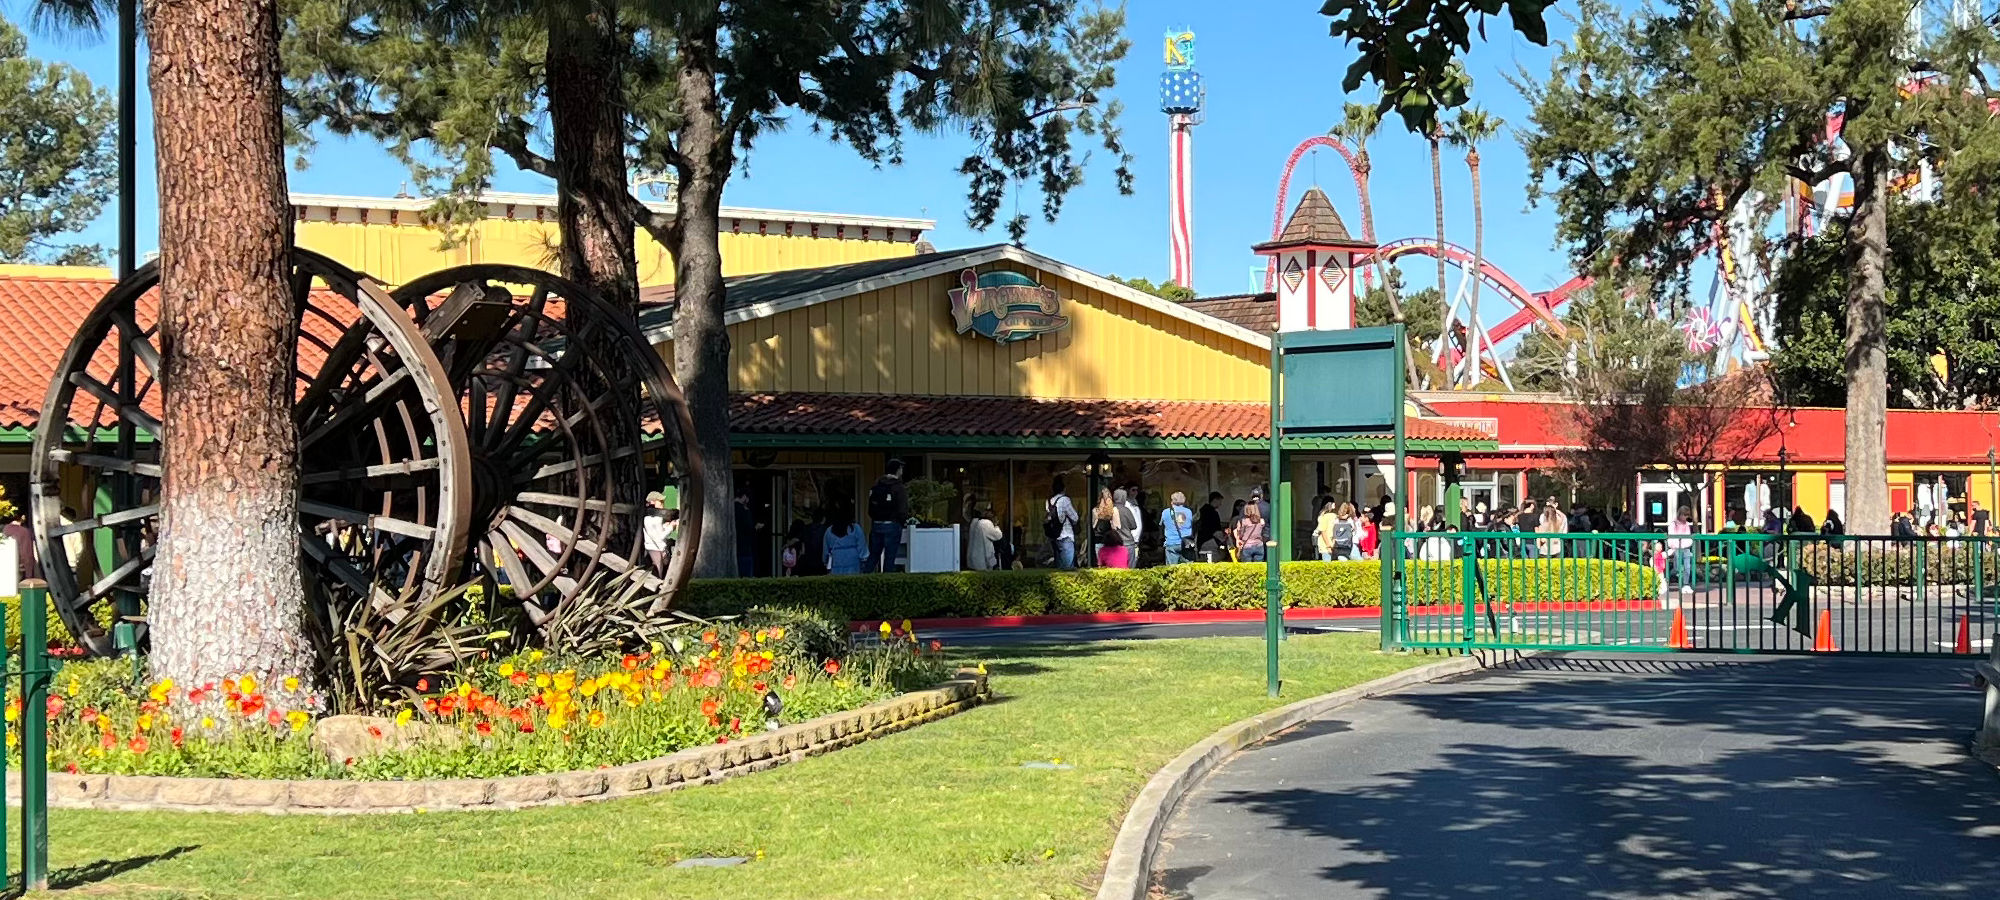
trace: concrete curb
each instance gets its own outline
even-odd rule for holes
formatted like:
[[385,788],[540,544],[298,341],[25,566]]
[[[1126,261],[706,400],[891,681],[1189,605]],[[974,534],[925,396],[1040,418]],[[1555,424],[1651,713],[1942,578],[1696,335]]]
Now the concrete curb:
[[[682,789],[760,771],[903,730],[969,709],[990,698],[986,675],[962,668],[954,677],[933,688],[911,692],[862,707],[750,735],[726,744],[691,747],[664,757],[602,769],[497,778],[394,781],[323,780],[282,780],[48,773],[49,806],[60,808],[320,815],[502,810],[568,805]],[[6,774],[6,793],[10,802],[18,802],[20,772]]]
[[1243,748],[1341,706],[1415,685],[1481,670],[1489,665],[1484,654],[1474,654],[1406,670],[1366,683],[1297,702],[1230,724],[1182,753],[1157,772],[1135,798],[1121,826],[1107,862],[1104,877],[1096,896],[1100,900],[1147,900],[1150,888],[1152,864],[1164,827],[1184,796],[1214,769]]

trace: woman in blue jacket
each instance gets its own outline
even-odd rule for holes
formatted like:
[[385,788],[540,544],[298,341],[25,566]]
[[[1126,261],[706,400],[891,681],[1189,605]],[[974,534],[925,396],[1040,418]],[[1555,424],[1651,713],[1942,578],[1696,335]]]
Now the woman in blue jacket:
[[861,574],[862,561],[867,549],[865,538],[849,516],[843,516],[827,530],[823,550],[825,562],[830,575]]

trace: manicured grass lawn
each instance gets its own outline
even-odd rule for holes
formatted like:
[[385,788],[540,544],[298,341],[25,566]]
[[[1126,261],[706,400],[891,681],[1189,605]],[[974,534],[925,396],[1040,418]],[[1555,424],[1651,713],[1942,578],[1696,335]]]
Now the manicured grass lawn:
[[[78,895],[122,897],[617,898],[999,898],[1082,897],[1092,891],[1129,800],[1160,765],[1222,725],[1267,708],[1440,659],[1377,654],[1373,634],[1296,637],[1284,646],[1285,697],[1265,698],[1261,640],[1221,638],[1002,649],[984,653],[999,698],[990,705],[904,733],[724,784],[632,800],[520,812],[331,817],[54,811],[51,852],[58,882]],[[705,855],[754,857],[747,865],[725,869],[669,869],[679,859]],[[1023,770],[1023,762],[1059,759],[1075,769]]]

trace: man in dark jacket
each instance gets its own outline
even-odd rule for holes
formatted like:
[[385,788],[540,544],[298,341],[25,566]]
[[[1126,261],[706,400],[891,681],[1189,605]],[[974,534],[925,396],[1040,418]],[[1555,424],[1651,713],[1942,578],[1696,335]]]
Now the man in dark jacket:
[[870,533],[869,556],[864,565],[864,572],[892,572],[900,570],[897,557],[902,544],[904,524],[909,517],[909,505],[906,487],[902,479],[904,465],[900,459],[892,459],[887,462],[884,475],[870,488],[868,499],[868,512],[873,524]]
[[1197,514],[1196,537],[1197,545],[1213,540],[1217,540],[1224,527],[1218,505],[1224,501],[1223,493],[1211,491],[1207,502],[1203,504]]
[[36,554],[34,535],[26,526],[20,514],[16,512],[6,518],[4,526],[4,535],[14,540],[20,579],[25,580],[43,578]]

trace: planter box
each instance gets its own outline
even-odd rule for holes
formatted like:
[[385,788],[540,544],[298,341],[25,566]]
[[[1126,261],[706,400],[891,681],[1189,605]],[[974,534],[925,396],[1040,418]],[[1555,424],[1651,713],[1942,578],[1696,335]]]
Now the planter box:
[[929,528],[919,527],[907,529],[908,543],[905,559],[905,570],[911,572],[957,572],[961,566],[961,526],[954,525],[946,528]]

